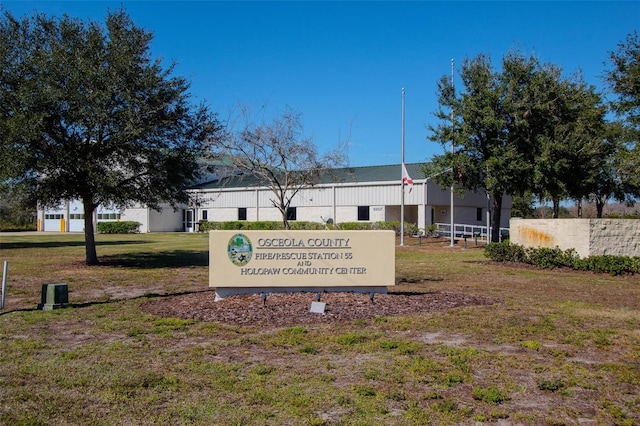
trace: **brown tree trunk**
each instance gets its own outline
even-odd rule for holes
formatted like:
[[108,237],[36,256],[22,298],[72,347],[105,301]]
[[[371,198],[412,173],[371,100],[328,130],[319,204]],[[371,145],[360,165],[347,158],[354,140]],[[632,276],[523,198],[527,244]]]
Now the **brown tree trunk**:
[[502,194],[492,194],[493,204],[493,214],[491,217],[491,242],[500,242],[500,230],[501,216],[502,198]]
[[582,199],[579,199],[577,203],[577,214],[578,218],[582,218],[583,216],[583,212]]
[[596,204],[597,214],[597,218],[602,218],[603,214],[603,210],[605,202],[599,197],[596,197]]
[[559,218],[559,199],[553,199],[553,213],[552,218]]
[[96,248],[93,219],[93,213],[96,207],[92,201],[84,199],[83,201],[84,211],[84,226],[85,242],[86,264],[90,266],[99,264]]

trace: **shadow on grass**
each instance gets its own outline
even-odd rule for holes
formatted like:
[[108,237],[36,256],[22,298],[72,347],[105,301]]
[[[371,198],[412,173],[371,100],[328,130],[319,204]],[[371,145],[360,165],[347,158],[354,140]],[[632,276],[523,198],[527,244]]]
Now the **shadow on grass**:
[[[63,309],[71,308],[78,309],[94,306],[105,305],[124,301],[141,299],[164,298],[168,298],[181,296],[212,291],[215,291],[212,289],[207,289],[205,290],[194,290],[179,292],[162,294],[156,293],[146,293],[142,295],[128,298],[111,299],[99,301],[90,301],[78,303],[71,303],[65,308],[60,308]],[[37,308],[19,308],[17,309],[1,311],[0,313],[0,317],[6,315],[19,312],[33,312],[41,310]]]
[[124,254],[109,256],[100,256],[100,266],[115,267],[126,267],[146,269],[150,269],[172,267],[191,267],[208,266],[208,262],[209,251],[200,251],[172,250],[174,251],[150,252],[143,252]]
[[[10,242],[8,243],[4,242],[0,243],[0,249],[4,250],[15,249],[44,248],[53,248],[85,246],[85,240],[80,241],[49,241],[27,242],[23,241],[17,242]],[[121,240],[119,241],[96,241],[96,246],[109,246],[120,245],[143,244],[153,243],[150,241],[139,241]]]
[[444,281],[444,277],[436,277],[414,278],[406,278],[402,277],[404,278],[398,278],[396,281],[397,284],[413,284],[427,282],[439,282]]
[[90,301],[79,303],[73,303],[68,306],[75,308],[84,308],[98,305],[102,305],[115,303],[123,301],[136,300],[143,299],[166,298],[170,298],[213,291],[215,290],[209,289],[203,290],[193,290],[178,292],[161,294],[157,293],[146,293],[142,295],[126,298],[115,299],[111,299],[103,301]]

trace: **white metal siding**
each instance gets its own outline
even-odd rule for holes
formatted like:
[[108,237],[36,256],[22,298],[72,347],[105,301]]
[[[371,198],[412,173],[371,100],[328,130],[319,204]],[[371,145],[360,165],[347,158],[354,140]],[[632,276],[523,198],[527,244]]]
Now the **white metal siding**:
[[385,210],[386,210],[384,206],[370,206],[370,221],[372,222],[376,222],[385,221]]
[[160,212],[150,209],[149,212],[149,216],[150,232],[169,232],[182,231],[183,227],[182,218],[182,209],[175,210],[168,204],[164,204]]
[[209,210],[208,219],[210,221],[215,222],[230,221],[234,221],[238,220],[238,208],[220,208],[218,209]]
[[321,223],[324,218],[325,222],[328,218],[332,218],[333,215],[331,206],[323,206],[319,207],[297,207],[297,220],[300,221],[318,222]]
[[149,228],[148,217],[148,208],[136,207],[138,208],[130,208],[124,210],[121,216],[121,220],[126,221],[135,221],[141,223],[141,225],[139,229],[141,233],[145,233],[150,232]]

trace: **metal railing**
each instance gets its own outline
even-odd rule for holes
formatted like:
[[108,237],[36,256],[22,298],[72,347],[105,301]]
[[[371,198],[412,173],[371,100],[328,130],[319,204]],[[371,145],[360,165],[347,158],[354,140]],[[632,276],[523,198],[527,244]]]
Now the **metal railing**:
[[[477,238],[482,241],[488,241],[487,234],[487,226],[478,225],[460,224],[454,223],[454,239],[459,240],[466,238]],[[448,223],[435,223],[439,237],[451,238],[451,225]],[[500,227],[500,242],[504,238],[509,238],[509,228],[504,228]]]

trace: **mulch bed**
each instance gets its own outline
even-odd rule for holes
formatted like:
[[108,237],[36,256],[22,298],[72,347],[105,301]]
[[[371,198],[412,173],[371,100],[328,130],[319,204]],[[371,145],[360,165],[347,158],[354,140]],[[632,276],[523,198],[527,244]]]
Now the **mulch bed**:
[[272,293],[267,295],[266,301],[258,294],[231,296],[215,302],[215,291],[207,291],[174,296],[163,296],[145,302],[141,308],[146,312],[164,317],[173,317],[239,325],[266,326],[276,327],[344,322],[373,319],[379,317],[403,316],[465,306],[494,304],[496,300],[478,296],[443,292],[375,294],[372,301],[369,294],[330,292],[321,294],[321,302],[326,303],[324,313],[310,313],[311,303],[316,301],[317,293]]

